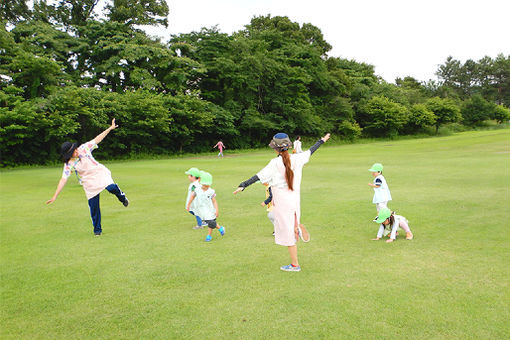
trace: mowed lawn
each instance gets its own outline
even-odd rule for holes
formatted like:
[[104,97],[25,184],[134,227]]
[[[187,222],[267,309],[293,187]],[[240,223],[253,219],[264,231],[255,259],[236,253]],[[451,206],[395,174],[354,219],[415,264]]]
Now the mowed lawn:
[[[510,129],[462,133],[447,137],[335,146],[327,144],[318,150],[304,170],[302,188],[302,218],[312,235],[311,243],[299,243],[300,273],[281,272],[279,266],[289,264],[288,249],[273,244],[272,227],[260,202],[265,198],[263,185],[255,184],[236,197],[231,194],[239,183],[259,171],[275,154],[270,149],[238,153],[227,150],[224,160],[213,155],[149,161],[111,162],[101,159],[101,148],[94,152],[97,159],[106,165],[131,202],[126,209],[108,192],[101,193],[103,235],[94,238],[85,194],[72,176],[57,201],[48,207],[44,202],[52,196],[62,172],[60,166],[0,171],[1,339],[509,339],[510,327]],[[206,230],[192,230],[194,219],[183,209],[188,182],[184,171],[193,166],[212,172],[220,210],[219,222],[227,228],[224,238],[215,230],[212,243],[204,242]],[[372,221],[377,211],[372,203],[373,189],[366,184],[374,179],[367,169],[375,162],[381,162],[393,197],[390,208],[408,218],[416,239],[407,242],[401,234],[395,243],[373,242],[378,226]]]

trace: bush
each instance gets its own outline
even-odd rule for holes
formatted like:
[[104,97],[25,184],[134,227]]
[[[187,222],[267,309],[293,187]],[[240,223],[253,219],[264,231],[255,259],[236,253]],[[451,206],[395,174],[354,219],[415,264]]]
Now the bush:
[[414,133],[419,131],[423,131],[426,127],[434,125],[436,121],[436,117],[433,112],[429,110],[425,104],[415,104],[411,106],[409,112],[408,121],[405,129],[407,133]]
[[474,95],[469,99],[463,102],[461,111],[463,120],[462,119],[463,124],[470,126],[474,126],[479,125],[484,121],[489,119],[493,113],[496,107],[496,105],[485,100],[482,96],[478,95]]
[[510,109],[501,105],[497,105],[493,110],[491,116],[490,114],[490,118],[496,120],[498,124],[501,124],[506,121],[510,120]]
[[408,118],[408,113],[406,108],[402,105],[394,102],[385,97],[377,96],[370,99],[366,105],[361,109],[366,116],[367,120],[364,130],[369,136],[382,137],[392,137],[397,136],[407,122]]
[[436,128],[436,134],[438,131],[440,126],[447,123],[451,123],[460,122],[461,118],[460,110],[457,104],[451,99],[445,99],[437,97],[433,97],[425,102],[427,109],[434,113],[436,120],[435,124]]
[[337,129],[337,133],[341,138],[349,141],[353,141],[361,136],[362,130],[359,125],[355,122],[354,123],[349,121],[344,121],[339,124],[339,125]]

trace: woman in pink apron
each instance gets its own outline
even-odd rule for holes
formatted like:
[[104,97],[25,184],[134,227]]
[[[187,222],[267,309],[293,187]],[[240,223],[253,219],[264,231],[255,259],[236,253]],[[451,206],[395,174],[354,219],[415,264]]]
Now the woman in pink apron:
[[101,219],[101,215],[99,201],[99,195],[105,189],[116,196],[121,203],[127,208],[129,202],[126,196],[114,182],[112,178],[111,173],[105,166],[96,161],[92,155],[92,151],[98,147],[97,145],[103,140],[110,131],[118,127],[113,118],[111,126],[89,142],[79,145],[78,143],[66,142],[61,145],[61,156],[64,163],[63,173],[56,190],[52,198],[45,203],[50,204],[54,202],[67,182],[67,180],[74,170],[79,176],[88,201],[95,235],[98,236],[102,234]]
[[241,183],[234,194],[241,192],[248,186],[258,181],[262,183],[267,183],[271,186],[273,195],[273,212],[275,220],[275,243],[284,246],[288,247],[291,260],[291,264],[279,268],[285,271],[300,271],[297,252],[297,235],[296,231],[300,223],[300,187],[302,175],[302,168],[309,160],[311,155],[325,142],[330,138],[329,132],[307,151],[301,153],[289,154],[288,149],[292,144],[288,136],[283,133],[278,133],[273,138],[269,146],[274,149],[278,156],[270,161],[268,165],[251,178]]

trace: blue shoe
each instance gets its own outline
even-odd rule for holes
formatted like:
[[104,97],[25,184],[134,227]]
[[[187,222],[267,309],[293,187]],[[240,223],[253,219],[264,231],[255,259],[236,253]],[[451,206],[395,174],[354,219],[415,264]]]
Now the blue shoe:
[[225,233],[225,229],[223,226],[219,228],[219,231],[222,237]]
[[281,270],[286,271],[295,272],[299,272],[301,270],[300,266],[295,267],[290,264],[289,265],[280,267]]
[[205,240],[206,242],[210,242],[212,240],[212,236],[211,235],[207,235]]

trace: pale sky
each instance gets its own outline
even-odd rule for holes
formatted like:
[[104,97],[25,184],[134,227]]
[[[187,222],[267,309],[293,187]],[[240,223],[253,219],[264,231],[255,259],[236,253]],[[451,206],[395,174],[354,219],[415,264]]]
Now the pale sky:
[[254,16],[271,14],[271,16],[287,16],[293,22],[312,24],[321,30],[326,41],[334,48],[327,55],[350,59],[375,65],[375,73],[389,82],[394,82],[396,77],[412,76],[420,80],[437,80],[435,73],[439,65],[444,63],[448,55],[463,62],[468,59],[478,60],[487,55],[494,58],[501,52],[506,56],[510,55],[510,0],[430,0],[426,1],[412,0],[337,0],[167,0],[170,9],[168,29],[147,29],[149,34],[159,36],[166,42],[170,34],[187,33],[217,25],[220,31],[228,34],[243,29]]

